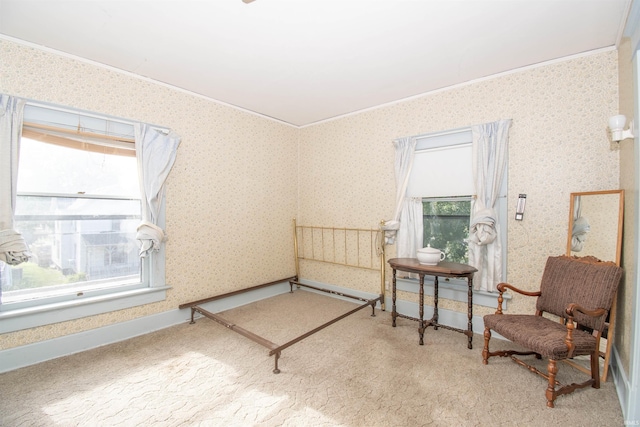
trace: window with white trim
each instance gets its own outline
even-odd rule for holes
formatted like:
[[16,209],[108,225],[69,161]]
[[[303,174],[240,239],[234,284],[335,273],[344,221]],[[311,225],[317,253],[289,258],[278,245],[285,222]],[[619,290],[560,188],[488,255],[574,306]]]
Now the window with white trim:
[[[141,221],[141,201],[138,168],[135,149],[133,124],[102,116],[28,104],[24,108],[23,135],[21,139],[14,227],[25,239],[32,255],[30,261],[13,266],[0,262],[0,317],[7,326],[0,328],[3,332],[96,314],[164,299],[164,249],[141,259],[136,238],[136,230]],[[158,274],[152,273],[152,266],[161,266]],[[11,325],[3,319],[13,320]]]
[[[447,261],[468,263],[468,247],[466,241],[469,234],[470,217],[475,190],[472,173],[472,132],[470,128],[421,136],[416,138],[415,155],[407,190],[407,196],[421,198],[423,203],[424,246],[430,245],[445,252]],[[495,212],[501,220],[499,233],[503,244],[503,276],[506,277],[506,229],[507,205],[506,201],[507,175],[505,172]]]

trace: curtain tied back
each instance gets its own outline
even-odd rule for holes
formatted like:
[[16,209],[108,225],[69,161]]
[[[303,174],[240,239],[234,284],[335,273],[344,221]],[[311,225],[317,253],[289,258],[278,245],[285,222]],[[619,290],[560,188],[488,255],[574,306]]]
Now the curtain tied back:
[[470,223],[470,230],[469,241],[479,245],[486,245],[492,243],[497,238],[496,223],[496,215],[494,209],[483,209],[475,213]]
[[508,132],[512,120],[508,119],[486,124],[472,126],[473,141],[472,148],[474,185],[476,190],[476,199],[473,204],[470,224],[469,247],[469,263],[479,271],[475,275],[474,288],[492,292],[496,290],[497,284],[502,281],[502,247],[501,240],[498,235],[498,218],[495,210],[496,202],[499,196],[504,173],[508,157]]
[[28,260],[31,256],[28,246],[22,237],[14,228],[14,217],[16,203],[20,140],[21,136],[25,101],[14,97],[2,94],[0,98],[0,260],[10,265],[17,265]]
[[145,257],[152,251],[158,251],[166,238],[165,232],[158,225],[158,221],[165,188],[165,182],[175,161],[177,149],[181,138],[171,131],[168,136],[144,123],[134,125],[136,153],[140,185],[142,210],[142,222],[138,228],[137,237],[140,247],[140,257]]

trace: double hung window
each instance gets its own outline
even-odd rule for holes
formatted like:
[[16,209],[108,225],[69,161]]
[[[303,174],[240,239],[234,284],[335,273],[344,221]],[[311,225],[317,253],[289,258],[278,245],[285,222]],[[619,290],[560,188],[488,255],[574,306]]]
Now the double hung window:
[[414,160],[407,190],[407,196],[422,199],[423,221],[423,247],[428,245],[443,251],[448,261],[467,263],[468,257],[466,240],[469,234],[471,206],[474,190],[471,162],[472,148],[472,136],[470,128],[436,135],[428,135],[417,138]]
[[[20,149],[14,222],[14,228],[26,241],[31,254],[29,261],[13,266],[0,262],[0,316],[11,317],[15,324],[8,329],[13,330],[50,323],[44,315],[21,324],[19,313],[66,311],[63,316],[53,316],[57,320],[65,320],[164,299],[157,291],[164,288],[164,274],[152,274],[152,266],[161,265],[164,273],[164,249],[141,259],[136,234],[142,219],[142,202],[134,139],[134,125],[110,118],[28,104],[24,107],[24,119]],[[140,291],[155,289],[153,297],[140,299]],[[78,309],[79,304],[101,301],[102,305]],[[135,301],[113,303],[115,299],[136,295]]]
[[[467,242],[475,197],[472,161],[472,132],[470,128],[417,137],[415,155],[407,189],[407,196],[421,199],[423,214],[423,247],[428,245],[443,251],[447,261],[469,263]],[[507,211],[506,198],[506,175],[505,173],[500,196],[497,202],[496,214],[502,219],[506,219]],[[506,220],[500,222],[500,235],[503,240],[503,247],[506,247]]]

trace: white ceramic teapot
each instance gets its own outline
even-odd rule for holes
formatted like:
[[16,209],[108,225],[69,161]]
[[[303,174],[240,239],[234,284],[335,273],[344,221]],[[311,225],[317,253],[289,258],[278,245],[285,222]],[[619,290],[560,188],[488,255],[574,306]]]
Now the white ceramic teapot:
[[417,257],[420,264],[427,265],[437,265],[441,261],[445,260],[445,253],[438,249],[432,248],[428,244],[428,246],[417,251]]

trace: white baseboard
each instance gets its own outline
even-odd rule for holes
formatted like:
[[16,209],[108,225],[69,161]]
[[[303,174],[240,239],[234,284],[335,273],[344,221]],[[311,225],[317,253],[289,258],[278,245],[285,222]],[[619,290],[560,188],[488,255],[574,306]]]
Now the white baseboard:
[[0,351],[0,373],[9,371],[68,355],[124,340],[165,328],[186,321],[190,314],[189,310],[176,310],[169,311],[78,333]]
[[[0,350],[0,373],[9,371],[121,341],[189,321],[191,314],[190,309],[177,309],[78,333],[5,350]],[[211,312],[220,312],[290,291],[288,282],[282,283],[199,305]],[[441,324],[461,329],[467,329],[467,314],[443,309],[439,309],[439,320]],[[378,295],[332,285],[310,281],[303,281],[311,285],[367,299],[375,299]],[[418,303],[399,300],[397,304],[398,312],[418,318]],[[484,329],[482,316],[473,316],[473,333],[483,334]],[[431,318],[433,312],[433,307],[425,306],[425,319]],[[386,298],[386,311],[391,312],[391,298]],[[326,294],[342,299],[353,301],[352,299]]]
[[[191,309],[176,309],[78,333],[0,351],[0,373],[6,372],[60,357],[65,356],[121,341],[179,324],[190,321]],[[290,291],[288,282],[275,285],[200,305],[213,312],[218,312]]]
[[610,362],[609,373],[612,377],[616,388],[620,403],[623,409],[625,407],[625,403],[627,399],[628,393],[628,383],[625,372],[621,367],[621,362],[619,358],[619,355],[615,346],[612,346],[611,353],[612,356]]
[[611,353],[613,357],[611,359],[610,369],[609,371],[612,376],[623,413],[625,424],[632,425],[640,425],[640,407],[636,404],[639,395],[638,390],[634,390],[630,382],[626,372],[622,369],[622,365],[619,354],[614,344]]
[[[467,330],[468,318],[467,313],[458,312],[439,308],[438,313],[438,323],[460,329]],[[301,280],[301,282],[310,284],[310,285],[367,299],[372,299],[378,297],[379,295],[326,284],[309,280]],[[399,299],[396,303],[396,308],[399,313],[417,318],[419,315],[419,306],[417,302],[412,302]],[[473,328],[473,332],[479,334],[484,334],[484,324],[482,316],[472,315]],[[433,315],[433,306],[424,305],[424,319],[430,319]],[[390,313],[392,309],[392,300],[390,296],[385,296],[385,310]],[[338,298],[352,301],[351,299],[339,297]]]

